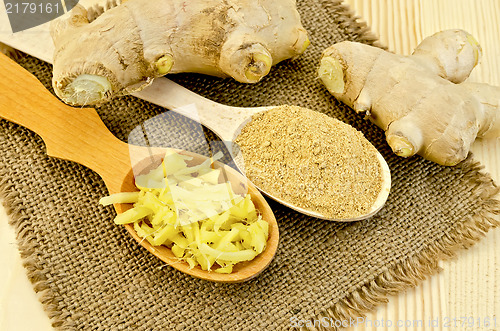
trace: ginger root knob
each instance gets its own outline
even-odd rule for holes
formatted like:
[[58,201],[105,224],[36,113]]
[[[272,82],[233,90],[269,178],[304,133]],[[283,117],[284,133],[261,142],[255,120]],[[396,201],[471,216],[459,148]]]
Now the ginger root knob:
[[[98,104],[116,96],[124,95],[145,87],[155,78],[169,73],[192,72],[223,77],[231,77],[242,83],[256,83],[269,73],[272,66],[286,59],[293,59],[304,52],[309,43],[306,32],[301,23],[295,0],[262,0],[255,2],[244,0],[221,1],[217,0],[197,1],[173,0],[141,0],[125,1],[121,0],[111,8],[92,8],[88,10],[80,5],[75,6],[70,13],[51,23],[52,35],[55,47],[53,77],[54,90],[63,101],[73,104]],[[93,75],[105,77],[111,86],[102,93],[96,93],[94,84],[77,84],[81,97],[76,97],[67,91],[76,89],[70,86],[73,80],[82,75]],[[85,86],[89,87],[90,91],[84,91]]]
[[334,45],[324,50],[317,75],[331,94],[358,112],[363,113],[374,123],[386,132],[386,140],[396,155],[407,157],[418,154],[431,161],[448,166],[456,165],[467,157],[472,143],[478,137],[500,137],[500,87],[483,84],[463,82],[480,59],[482,50],[477,41],[468,33],[462,30],[445,30],[423,40],[411,56],[401,56],[369,45],[346,41]]

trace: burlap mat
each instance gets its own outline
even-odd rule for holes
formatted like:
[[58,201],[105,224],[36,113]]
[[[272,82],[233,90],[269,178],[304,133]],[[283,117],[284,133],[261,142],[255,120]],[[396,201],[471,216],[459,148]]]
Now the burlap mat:
[[[301,215],[274,202],[270,202],[280,226],[281,239],[278,253],[269,268],[257,278],[246,283],[230,285],[211,283],[187,276],[165,265],[132,240],[123,228],[113,224],[114,210],[97,205],[99,198],[106,194],[105,186],[96,174],[76,164],[46,157],[43,141],[30,131],[2,120],[0,127],[0,174],[2,191],[17,233],[20,247],[29,276],[55,326],[62,330],[144,330],[191,329],[264,330],[287,329],[306,320],[332,317],[332,323],[356,316],[385,301],[387,295],[416,284],[426,276],[438,270],[438,260],[452,255],[455,249],[472,245],[489,228],[499,224],[489,216],[500,211],[499,202],[492,198],[497,190],[489,177],[478,172],[480,168],[469,159],[455,168],[444,168],[416,157],[405,159],[395,157],[386,146],[382,132],[331,97],[316,78],[315,73],[321,51],[333,43],[346,39],[373,43],[373,39],[337,1],[306,0],[298,2],[303,21],[313,42],[304,57],[278,65],[261,84],[245,85],[228,80],[195,75],[179,75],[173,78],[195,91],[221,103],[242,106],[291,104],[308,107],[337,117],[361,130],[386,157],[393,175],[393,185],[389,201],[378,215],[368,220],[349,224],[323,221]],[[114,134],[125,141],[133,128],[164,110],[132,97],[124,97],[97,109],[103,120]],[[49,87],[51,74],[50,66],[30,57],[23,57],[18,61]],[[191,122],[174,115],[171,126],[178,129],[180,143],[196,144],[190,137]]]

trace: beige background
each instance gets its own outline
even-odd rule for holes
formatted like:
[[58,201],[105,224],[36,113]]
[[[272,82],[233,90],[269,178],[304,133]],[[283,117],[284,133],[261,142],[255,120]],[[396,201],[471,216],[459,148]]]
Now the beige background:
[[[429,279],[416,288],[391,298],[389,304],[382,306],[353,330],[465,330],[460,325],[460,319],[467,318],[467,322],[474,321],[472,330],[500,330],[500,228],[488,233],[487,237],[471,249],[459,253],[457,259],[442,263],[443,272]],[[425,37],[445,28],[462,28],[473,34],[482,43],[484,58],[469,80],[500,85],[500,72],[498,62],[500,55],[500,0],[345,0],[368,24],[390,50],[402,54],[410,54],[412,49]],[[16,246],[13,231],[8,224],[4,209],[0,208],[0,299],[0,331],[12,331],[51,330],[49,321],[27,279]],[[497,182],[500,183],[500,139],[475,143],[473,152]],[[444,327],[443,322],[450,321],[451,326],[455,325],[454,317],[458,328]],[[491,327],[478,327],[478,320],[482,325],[488,319]],[[429,328],[429,321],[438,322],[440,327]],[[408,324],[406,328],[397,327],[398,323]],[[386,327],[374,327],[382,324]],[[0,19],[5,20],[5,14]],[[496,328],[493,324],[496,318]]]

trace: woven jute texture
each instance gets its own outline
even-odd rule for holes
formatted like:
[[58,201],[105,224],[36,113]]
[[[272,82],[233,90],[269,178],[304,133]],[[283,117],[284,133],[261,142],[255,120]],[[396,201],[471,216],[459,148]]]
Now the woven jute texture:
[[[264,81],[253,85],[238,84],[230,80],[189,74],[171,77],[196,92],[221,103],[239,106],[257,106],[290,104],[307,107],[341,119],[359,129],[384,155],[392,171],[393,184],[388,203],[374,218],[354,223],[329,222],[305,216],[270,201],[280,227],[280,245],[275,259],[261,275],[250,281],[238,284],[219,284],[191,278],[165,265],[136,243],[122,227],[113,224],[113,208],[99,206],[97,200],[108,193],[98,175],[79,165],[46,156],[43,141],[35,133],[5,121],[0,121],[0,184],[18,240],[28,274],[56,328],[63,330],[220,330],[267,330],[288,329],[309,320],[311,324],[323,317],[331,318],[329,325],[340,325],[385,301],[388,295],[411,286],[438,270],[438,260],[452,256],[455,250],[472,245],[490,228],[499,224],[491,216],[500,212],[499,203],[494,197],[498,188],[471,158],[454,168],[442,167],[417,157],[404,159],[394,156],[385,144],[383,132],[331,97],[316,78],[315,72],[322,49],[336,42],[348,39],[370,43],[375,41],[338,1],[304,0],[298,3],[303,22],[310,34],[311,44],[304,57],[278,65]],[[134,128],[165,110],[133,97],[124,97],[97,108],[101,118],[115,135],[125,141]],[[193,137],[192,129],[196,125],[178,115],[165,122],[165,132],[177,132],[173,139],[179,147],[197,145],[204,135],[214,138],[208,131]],[[50,88],[51,66],[24,55],[18,61]]]

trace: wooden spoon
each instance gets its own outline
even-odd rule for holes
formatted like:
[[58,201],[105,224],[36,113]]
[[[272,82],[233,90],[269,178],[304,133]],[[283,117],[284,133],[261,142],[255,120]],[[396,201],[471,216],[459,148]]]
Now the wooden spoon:
[[[181,114],[205,126],[221,138],[227,145],[228,149],[232,154],[234,160],[239,169],[244,173],[244,162],[239,149],[232,147],[241,130],[251,119],[253,115],[276,107],[234,107],[220,104],[205,98],[165,78],[155,80],[150,86],[143,90],[133,95]],[[382,184],[381,190],[374,203],[367,213],[353,218],[343,219],[336,219],[328,217],[317,212],[299,207],[268,192],[259,187],[259,190],[267,196],[290,208],[307,215],[327,220],[348,222],[366,219],[377,213],[384,205],[388,197],[391,186],[391,177],[390,170],[383,156],[377,152],[377,158],[381,166]]]
[[[46,89],[36,78],[10,59],[0,53],[0,66],[3,72],[0,81],[0,117],[23,126],[39,134],[45,142],[48,155],[54,157],[72,161],[90,168],[101,176],[110,193],[137,191],[133,173],[141,170],[133,167],[150,164],[148,160],[152,154],[157,155],[165,150],[130,145],[121,141],[111,134],[99,117],[95,110],[90,108],[75,109],[62,103]],[[265,269],[274,257],[279,242],[279,229],[273,213],[263,196],[246,178],[230,167],[217,163],[217,167],[222,167],[231,183],[235,192],[241,192],[243,186],[251,196],[254,203],[264,219],[269,223],[269,237],[265,251],[251,261],[236,264],[231,274],[221,274],[205,271],[198,267],[190,269],[187,263],[179,261],[166,246],[153,246],[147,241],[138,236],[132,225],[124,225],[132,237],[153,254],[176,269],[198,278],[219,282],[240,282],[253,278]],[[197,154],[183,151],[183,153],[193,157],[195,162],[201,163],[208,158]],[[115,204],[116,213],[121,213],[131,208],[131,204]],[[138,162],[131,165],[131,154]]]
[[[150,86],[139,92],[134,93],[135,96],[184,115],[202,124],[210,129],[224,141],[231,143],[239,134],[242,128],[251,118],[255,114],[275,107],[255,107],[247,108],[226,106],[207,99],[165,78],[161,77],[154,80]],[[313,211],[304,209],[279,198],[259,188],[262,193],[288,207],[307,215],[328,220],[349,222],[361,220],[371,217],[381,209],[387,200],[391,186],[391,176],[389,168],[382,155],[378,152],[377,156],[382,169],[382,188],[373,205],[366,214],[351,219],[332,219]],[[54,47],[47,32],[42,30],[35,38],[33,34],[0,34],[0,41],[4,42],[27,53],[51,63]],[[244,165],[240,155],[233,155],[237,166],[244,174]],[[232,147],[228,146],[229,151],[233,152]]]

